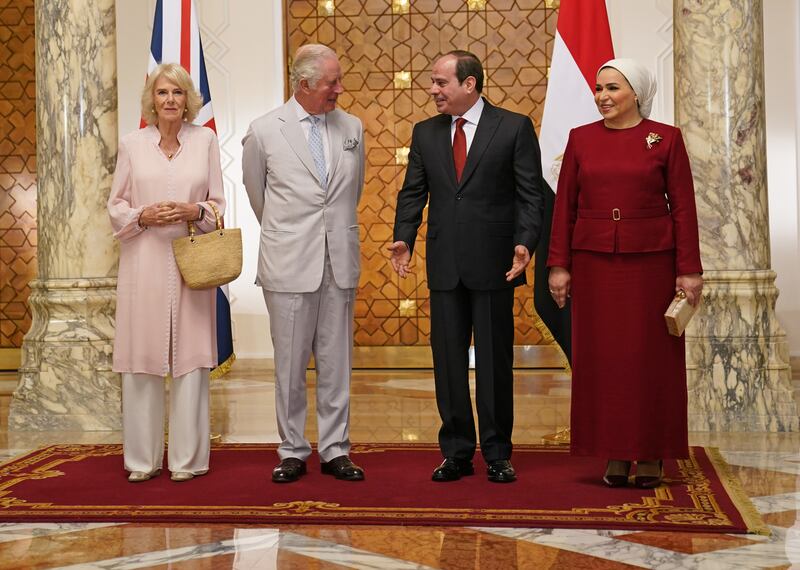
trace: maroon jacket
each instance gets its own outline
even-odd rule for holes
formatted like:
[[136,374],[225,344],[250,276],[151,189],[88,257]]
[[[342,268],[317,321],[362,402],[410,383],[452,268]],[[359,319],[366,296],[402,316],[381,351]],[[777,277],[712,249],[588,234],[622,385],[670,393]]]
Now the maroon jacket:
[[548,267],[560,266],[570,270],[572,250],[585,250],[608,253],[634,253],[676,250],[676,275],[702,272],[694,191],[690,165],[680,130],[672,126],[645,119],[639,125],[626,129],[609,129],[601,120],[571,130],[561,167],[552,225]]

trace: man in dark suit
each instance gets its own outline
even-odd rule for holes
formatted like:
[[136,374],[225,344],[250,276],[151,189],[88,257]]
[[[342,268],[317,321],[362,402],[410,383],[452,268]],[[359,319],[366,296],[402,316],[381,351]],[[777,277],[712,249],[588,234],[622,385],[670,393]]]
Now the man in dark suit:
[[477,444],[468,383],[468,350],[473,334],[476,354],[476,395],[481,449],[490,482],[511,482],[517,478],[511,462],[513,417],[513,317],[514,287],[525,283],[524,271],[537,244],[542,223],[543,197],[539,147],[530,118],[493,106],[481,96],[484,74],[477,56],[461,50],[446,54],[433,64],[431,92],[440,115],[415,124],[404,185],[398,195],[391,260],[399,276],[406,277],[423,210],[428,203],[427,271],[431,302],[431,335],[437,404],[442,421],[438,440],[445,460],[433,471],[433,481],[452,481],[474,473],[472,460]]

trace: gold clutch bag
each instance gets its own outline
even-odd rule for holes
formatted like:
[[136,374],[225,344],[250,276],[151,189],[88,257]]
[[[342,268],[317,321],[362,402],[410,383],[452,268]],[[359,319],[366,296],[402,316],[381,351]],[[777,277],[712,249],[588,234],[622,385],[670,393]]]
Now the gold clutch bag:
[[666,310],[664,316],[669,334],[680,337],[701,304],[699,303],[694,307],[690,305],[683,290],[679,290]]
[[237,228],[223,228],[217,208],[213,203],[207,202],[213,210],[216,220],[216,230],[205,234],[196,235],[193,221],[188,221],[189,236],[175,239],[172,243],[174,255],[180,272],[187,285],[192,289],[207,289],[231,282],[240,275],[242,267],[242,247],[241,230]]

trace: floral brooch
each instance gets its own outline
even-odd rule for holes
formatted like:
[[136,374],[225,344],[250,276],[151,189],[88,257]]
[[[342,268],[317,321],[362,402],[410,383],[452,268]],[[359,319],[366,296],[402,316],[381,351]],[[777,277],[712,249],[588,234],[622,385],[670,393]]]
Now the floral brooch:
[[662,140],[662,137],[658,134],[653,132],[649,132],[645,140],[648,149],[652,149],[653,145],[656,144]]
[[343,145],[343,150],[351,150],[357,147],[360,141],[356,138],[348,138],[344,140]]

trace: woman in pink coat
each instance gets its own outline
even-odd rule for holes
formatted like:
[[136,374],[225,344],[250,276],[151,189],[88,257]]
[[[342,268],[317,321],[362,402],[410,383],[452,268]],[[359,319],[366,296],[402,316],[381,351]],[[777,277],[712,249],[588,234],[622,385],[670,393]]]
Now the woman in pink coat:
[[210,232],[216,226],[212,203],[223,216],[225,206],[218,142],[212,130],[191,124],[204,103],[187,72],[178,64],[161,64],[150,74],[142,94],[142,114],[149,126],[129,134],[121,140],[108,208],[115,236],[121,244],[117,292],[116,332],[112,370],[122,373],[124,464],[131,482],[143,482],[161,473],[164,447],[164,378],[171,375],[168,460],[172,481],[185,481],[209,471],[209,370],[217,364],[215,324],[215,290],[190,290],[181,278],[172,250],[172,240],[188,235],[187,221],[193,221],[198,233]]

